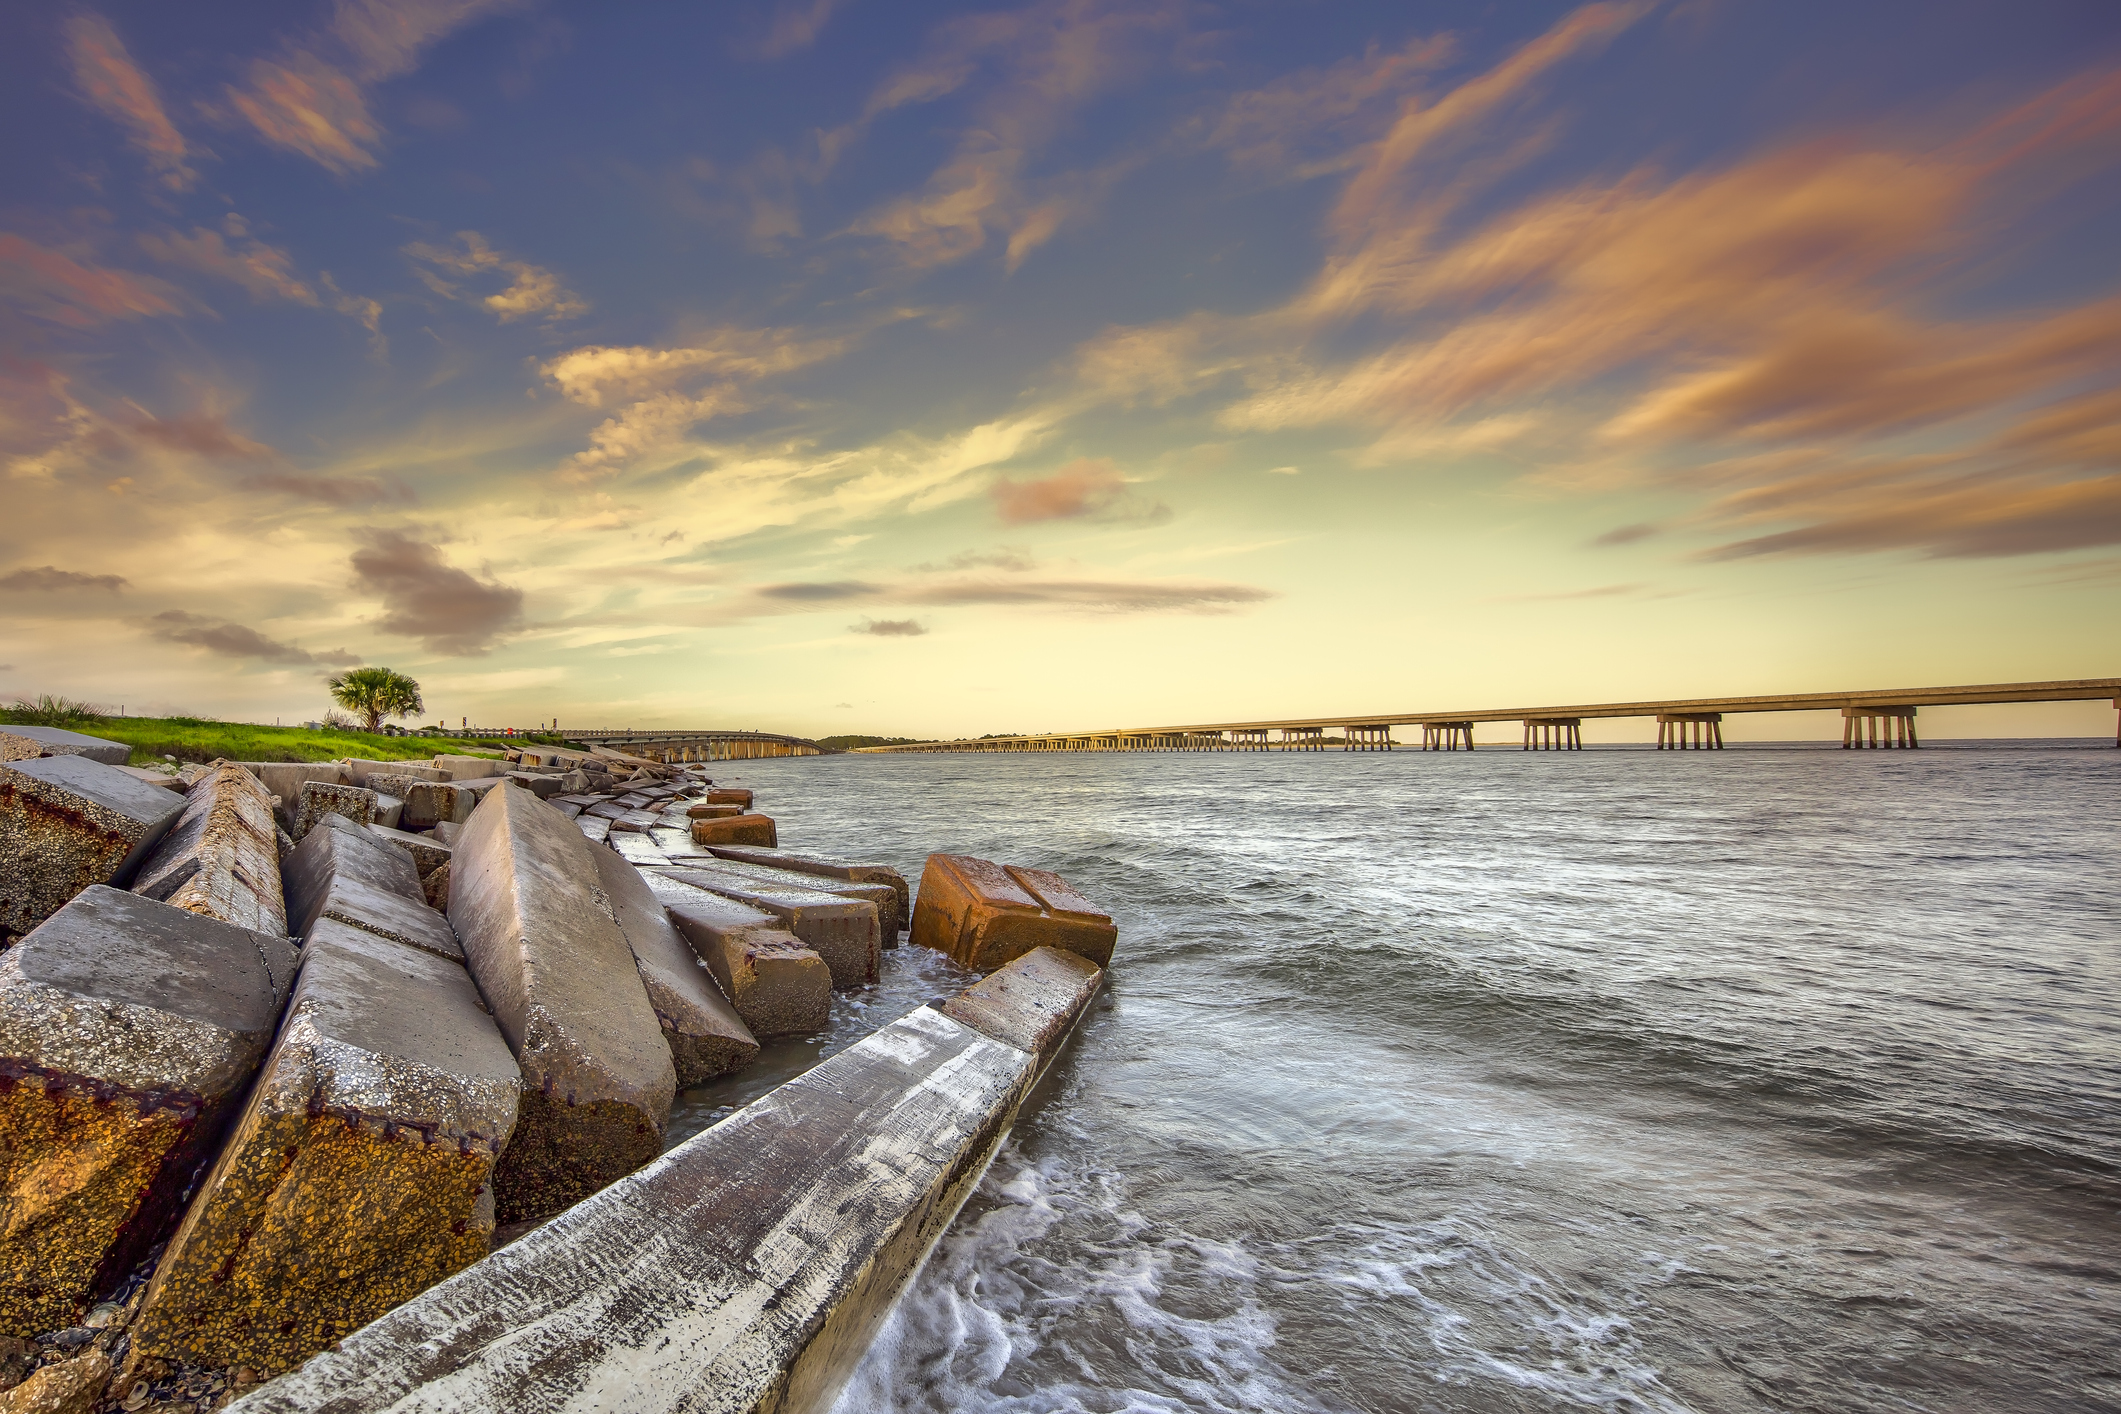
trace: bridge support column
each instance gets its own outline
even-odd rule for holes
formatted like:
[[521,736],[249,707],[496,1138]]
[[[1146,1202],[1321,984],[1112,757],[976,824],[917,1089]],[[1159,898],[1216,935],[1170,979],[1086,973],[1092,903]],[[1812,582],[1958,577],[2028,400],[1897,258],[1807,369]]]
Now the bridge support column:
[[1701,749],[1724,750],[1720,726],[1722,713],[1671,713],[1658,715],[1658,750]]
[[1524,722],[1524,750],[1581,750],[1580,718],[1527,718]]
[[1474,749],[1473,732],[1474,723],[1467,721],[1452,721],[1448,722],[1423,722],[1424,741],[1422,750],[1454,750],[1464,749],[1470,751]]
[[1324,732],[1323,727],[1295,727],[1282,729],[1282,746],[1284,750],[1324,750],[1323,738]]
[[1344,727],[1344,750],[1357,751],[1388,751],[1392,749],[1391,728],[1389,724],[1368,724]]
[[1844,708],[1842,712],[1844,722],[1843,749],[1861,748],[1914,749],[1920,746],[1915,726],[1916,708],[1912,706],[1868,706]]

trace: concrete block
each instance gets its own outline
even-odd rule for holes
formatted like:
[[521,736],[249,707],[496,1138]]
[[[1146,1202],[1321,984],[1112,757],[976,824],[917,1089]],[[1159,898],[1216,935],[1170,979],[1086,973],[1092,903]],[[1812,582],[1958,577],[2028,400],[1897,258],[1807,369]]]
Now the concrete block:
[[581,813],[582,807],[572,801],[561,799],[555,799],[548,801],[570,819],[575,817]]
[[723,787],[725,788],[710,788],[703,797],[706,804],[737,804],[748,814],[754,803],[754,792],[748,789]]
[[367,1414],[482,1410],[767,1411],[829,1410],[901,1290],[984,1173],[1030,1086],[1034,1058],[924,1007],[883,1029],[673,1150],[655,1164],[421,1296],[232,1407],[243,1414]]
[[453,849],[449,916],[477,981],[524,1073],[525,1095],[517,1130],[495,1173],[497,1216],[504,1223],[548,1217],[652,1159],[660,1150],[676,1083],[673,1063],[624,934],[611,914],[591,846],[568,819],[526,791],[504,785],[488,793]]
[[450,890],[451,866],[445,862],[422,879],[423,894],[429,907],[443,914],[447,912]]
[[651,811],[632,808],[609,820],[612,833],[627,832],[646,833],[653,830],[661,818]]
[[403,851],[409,856],[416,875],[422,879],[450,860],[451,847],[429,835],[420,835],[378,824],[369,826],[369,834],[374,838]]
[[289,933],[283,895],[276,828],[270,798],[261,782],[245,769],[224,763],[191,788],[180,816],[136,874],[133,892],[208,917],[283,938]]
[[376,838],[371,831],[332,817],[316,829],[289,855],[284,873],[291,925],[306,940],[324,919],[339,922],[462,965],[465,954],[447,919],[430,906],[409,854]]
[[152,768],[120,765],[113,767],[134,779],[183,795],[189,788],[182,776],[173,770],[165,771]]
[[292,824],[302,784],[312,781],[330,784],[361,783],[348,777],[340,763],[236,762],[259,778],[268,792],[282,801],[279,811],[283,824]]
[[571,793],[579,793],[589,789],[589,777],[587,773],[578,769],[566,771],[560,778],[563,791]]
[[607,837],[608,852],[614,852],[632,865],[643,867],[668,865],[671,861],[647,834],[636,832],[614,832]]
[[399,797],[403,802],[400,819],[402,829],[427,829],[439,823],[461,823],[469,819],[488,783],[478,782],[451,783],[423,781],[406,776],[377,773],[369,777],[373,788]]
[[744,807],[732,804],[693,804],[685,807],[684,814],[688,819],[732,819],[747,813]]
[[11,724],[0,727],[0,761],[75,755],[113,766],[124,766],[129,759],[131,749],[125,744],[60,728]]
[[723,845],[753,845],[771,847],[777,846],[777,834],[773,819],[763,815],[750,814],[724,819],[697,819],[692,822],[691,830],[694,843],[704,846]]
[[641,873],[670,918],[754,1035],[762,1039],[823,1031],[829,1020],[833,979],[825,961],[784,929],[778,917],[676,879],[669,870],[648,870]]
[[389,789],[372,785],[370,778],[375,775],[403,776],[409,779],[434,783],[445,783],[453,779],[448,771],[431,765],[414,761],[379,761],[360,758],[352,758],[344,762],[348,782],[376,789]]
[[33,1334],[72,1324],[159,1239],[178,1201],[266,1053],[297,968],[296,953],[286,941],[104,886],[88,888],[0,958],[0,1138],[0,1333]]
[[878,921],[879,947],[898,946],[899,895],[888,883],[862,883],[831,876],[807,873],[728,858],[714,851],[703,854],[692,852],[671,859],[671,863],[737,874],[763,885],[803,889],[868,903],[875,908]]
[[0,929],[16,933],[27,932],[93,883],[125,885],[184,809],[185,799],[135,779],[114,767],[76,754],[24,760],[0,766]]
[[611,822],[605,818],[584,814],[574,818],[573,823],[584,837],[593,844],[602,844],[607,841]]
[[847,990],[875,984],[880,972],[880,935],[875,904],[864,900],[843,898],[826,892],[742,873],[745,867],[720,864],[673,867],[671,876],[775,915],[794,936],[824,959],[831,971],[834,989]]
[[402,824],[403,802],[401,798],[376,792],[371,823],[393,829],[399,829]]
[[290,836],[300,843],[323,815],[335,814],[363,827],[375,822],[377,794],[363,787],[311,781],[301,784],[289,830]]
[[431,763],[435,769],[446,771],[452,780],[472,780],[492,778],[504,774],[508,764],[505,760],[456,754],[437,754]]
[[1110,964],[1117,933],[1111,919],[1049,871],[1002,866],[969,855],[931,854],[924,870],[910,933],[912,942],[944,952],[969,969],[991,971],[1041,945],[1081,954],[1101,968]]
[[469,976],[455,964],[328,922],[312,933],[283,1030],[225,1146],[159,1263],[131,1333],[149,1355],[210,1367],[245,1365],[268,1374],[284,1371],[487,1254],[493,1228],[490,1176],[516,1122],[519,1070]]
[[651,885],[634,865],[609,849],[593,852],[607,899],[634,955],[641,979],[671,1053],[680,1090],[748,1065],[757,1057],[758,1043],[716,981],[671,922]]
[[1041,1068],[1050,1062],[1102,984],[1103,970],[1078,954],[1041,946],[1008,963],[959,995],[936,1004],[937,1009],[990,1037],[1038,1056]]
[[549,799],[562,793],[561,777],[555,774],[543,774],[527,771],[512,771],[507,773],[506,778],[510,783],[529,790],[542,799]]
[[432,827],[432,833],[433,837],[445,844],[453,846],[458,835],[463,827],[460,823],[446,822],[439,822]]
[[760,847],[715,845],[709,848],[709,853],[731,861],[759,865],[855,883],[888,885],[897,896],[895,923],[880,918],[885,936],[884,946],[888,948],[897,946],[897,933],[910,926],[911,915],[911,893],[906,880],[896,869],[886,865],[853,861],[825,855]]

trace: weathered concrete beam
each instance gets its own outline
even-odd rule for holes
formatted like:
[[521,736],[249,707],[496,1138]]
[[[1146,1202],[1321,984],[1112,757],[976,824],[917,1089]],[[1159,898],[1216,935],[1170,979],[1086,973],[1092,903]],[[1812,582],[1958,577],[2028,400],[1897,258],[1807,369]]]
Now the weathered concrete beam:
[[1040,945],[1078,953],[1101,967],[1109,965],[1117,936],[1113,921],[1051,871],[1000,865],[968,855],[931,854],[924,869],[910,934],[912,942],[947,953],[965,967],[989,972]]
[[523,1070],[525,1093],[514,1137],[496,1169],[497,1218],[504,1224],[547,1217],[643,1165],[659,1153],[676,1085],[673,1062],[624,935],[610,910],[590,845],[566,817],[528,792],[503,784],[490,791],[455,842],[448,911],[474,976]]
[[21,934],[38,925],[89,885],[126,884],[185,807],[185,798],[138,780],[112,766],[75,754],[0,764],[0,928]]
[[994,972],[959,995],[937,1004],[937,1009],[992,1038],[1039,1056],[1041,1066],[1052,1061],[1102,984],[1102,970],[1078,954],[1040,946]]
[[730,858],[717,850],[705,853],[681,853],[666,861],[680,867],[701,868],[750,880],[758,885],[800,889],[867,903],[876,909],[879,946],[893,948],[898,945],[899,895],[886,883],[859,883],[831,876],[802,872]]
[[147,1354],[203,1366],[245,1365],[271,1374],[285,1370],[487,1254],[493,1227],[490,1175],[517,1117],[519,1070],[467,973],[454,964],[327,921],[312,933],[285,1026],[235,1128],[154,1273],[132,1337]]
[[245,928],[286,936],[288,932],[271,798],[260,781],[245,769],[224,763],[191,787],[181,815],[137,873],[133,892]]
[[429,906],[425,891],[408,854],[379,841],[367,830],[333,814],[288,856],[284,872],[291,924],[299,936],[307,937],[322,919],[336,921],[461,964],[466,955],[447,918]]
[[979,1180],[1037,1074],[1037,1058],[937,1012],[921,1008],[799,1077],[481,1263],[411,1302],[231,1407],[249,1414],[510,1410],[707,1411],[822,1411],[829,1408],[901,1289]]
[[58,756],[75,755],[113,766],[124,766],[129,759],[130,749],[126,744],[58,728],[26,725],[8,725],[0,728],[0,762]]
[[652,869],[641,872],[676,927],[756,1037],[763,1039],[820,1032],[830,1020],[832,973],[822,958],[784,930],[779,917],[674,878],[669,870]]
[[719,862],[715,865],[695,863],[669,868],[668,875],[777,916],[788,931],[823,958],[831,970],[834,989],[847,990],[874,984],[879,978],[881,940],[876,906],[867,900],[844,898],[821,890],[745,874],[742,867]]
[[911,893],[906,880],[896,869],[880,864],[868,864],[798,851],[748,846],[715,845],[708,847],[708,852],[726,860],[757,865],[854,883],[887,885],[896,893],[897,902],[894,914],[888,920],[880,913],[887,948],[897,946],[897,934],[909,926],[911,915]]
[[756,1038],[686,940],[676,930],[650,884],[633,864],[609,848],[592,851],[607,899],[633,953],[645,989],[672,1056],[678,1089],[749,1065],[759,1052]]
[[255,932],[109,887],[93,885],[0,956],[0,1213],[0,1331],[26,1336],[71,1324],[159,1238],[177,1202],[266,1053],[297,968],[296,954],[283,938]]

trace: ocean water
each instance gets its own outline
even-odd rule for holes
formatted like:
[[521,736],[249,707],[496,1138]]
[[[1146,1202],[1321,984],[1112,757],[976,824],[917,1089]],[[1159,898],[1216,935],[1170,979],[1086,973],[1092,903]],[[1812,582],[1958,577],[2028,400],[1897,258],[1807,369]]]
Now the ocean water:
[[[1055,868],[1116,915],[1122,943],[1105,993],[1026,1111],[984,1183],[909,1289],[839,1405],[841,1411],[930,1411],[2121,1410],[2121,750],[1939,746],[1912,753],[1797,750],[842,757],[733,766],[779,820],[784,843],[880,858],[913,875],[932,849]],[[879,989],[812,1056],[961,983],[939,958],[902,948]],[[694,1128],[750,1096],[706,1086],[683,1109]],[[788,1048],[754,1089],[808,1062]]]

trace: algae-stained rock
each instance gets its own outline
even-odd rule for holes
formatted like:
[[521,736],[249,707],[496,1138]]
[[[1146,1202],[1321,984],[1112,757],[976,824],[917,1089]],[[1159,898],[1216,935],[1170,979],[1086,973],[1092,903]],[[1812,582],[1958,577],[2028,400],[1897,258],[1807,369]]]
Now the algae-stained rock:
[[112,766],[76,754],[0,764],[0,930],[26,933],[87,887],[96,884],[126,885],[185,806],[184,797],[137,780]]
[[271,1374],[283,1371],[487,1254],[493,1223],[489,1188],[495,1160],[516,1124],[519,1069],[467,973],[454,964],[326,920],[312,933],[285,1025],[225,1146],[158,1265],[132,1334],[147,1354],[204,1366],[246,1365]]
[[671,870],[671,876],[775,915],[792,934],[823,958],[830,969],[835,989],[846,990],[874,984],[879,977],[881,940],[875,904],[864,899],[847,898],[779,879],[758,877],[764,871],[744,872],[751,867],[696,860]]
[[1008,963],[959,995],[937,1004],[937,1009],[992,1038],[1039,1056],[1042,1065],[1050,1061],[1101,987],[1103,970],[1078,954],[1041,946]]
[[829,1023],[833,978],[824,960],[785,930],[776,916],[677,879],[671,870],[647,870],[642,875],[676,927],[754,1035],[760,1039],[817,1033]]
[[771,847],[777,845],[777,833],[774,821],[768,816],[752,814],[720,819],[694,819],[691,824],[691,833],[694,843],[705,846],[722,845],[753,845]]
[[301,784],[289,833],[299,843],[325,814],[334,814],[364,827],[375,821],[378,798],[376,792],[357,786],[311,781]]
[[924,1007],[819,1065],[453,1280],[426,1293],[234,1406],[242,1414],[367,1414],[487,1410],[794,1414],[829,1409],[906,1282],[980,1180],[1031,1085],[1034,1058]]
[[1112,920],[1050,871],[1003,866],[967,855],[931,854],[924,870],[910,933],[912,942],[944,952],[965,967],[990,972],[1040,945],[1080,954],[1100,967],[1109,965],[1117,938]]
[[565,816],[527,792],[505,784],[489,792],[458,838],[453,852],[449,914],[474,975],[523,1071],[525,1090],[517,1130],[496,1171],[495,1194],[500,1222],[548,1217],[652,1159],[658,1154],[676,1086],[673,1062],[624,935],[610,910],[590,845]]
[[895,908],[888,918],[880,906],[880,919],[886,948],[897,947],[898,936],[911,922],[910,888],[900,871],[887,865],[861,862],[805,852],[749,846],[711,846],[708,852],[729,861],[757,865],[851,883],[888,886],[896,896]]
[[32,1334],[74,1324],[90,1301],[132,1266],[156,1239],[265,1054],[298,964],[287,941],[104,886],[93,886],[0,956],[0,1231],[0,1333]]
[[137,873],[133,892],[238,926],[285,936],[288,932],[271,800],[260,781],[245,769],[224,762],[191,788],[179,818]]
[[311,833],[287,859],[285,874],[291,926],[305,938],[323,918],[340,922],[461,964],[465,955],[446,917],[432,908],[408,854],[376,839],[371,832],[333,815]]
[[129,760],[130,749],[126,744],[58,728],[27,725],[0,725],[0,761],[75,755],[113,766],[122,766]]
[[686,940],[677,932],[651,885],[634,865],[611,850],[592,850],[606,896],[634,955],[642,981],[672,1055],[679,1089],[750,1064],[759,1050],[755,1037]]

